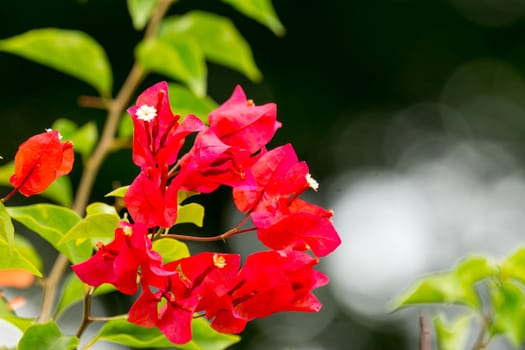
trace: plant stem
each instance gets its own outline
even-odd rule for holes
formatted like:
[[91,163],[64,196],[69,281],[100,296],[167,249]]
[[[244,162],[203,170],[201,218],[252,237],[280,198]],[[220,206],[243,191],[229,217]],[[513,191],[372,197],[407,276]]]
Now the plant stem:
[[419,318],[419,350],[432,350],[432,345],[431,332],[429,327],[427,318],[422,314]]
[[486,349],[487,345],[487,341],[488,327],[489,329],[491,323],[491,319],[487,316],[485,315],[481,315],[480,325],[480,329],[476,338],[474,345],[472,346],[472,350],[481,350]]
[[[143,79],[146,73],[140,65],[135,63],[132,68],[115,99],[108,104],[108,112],[106,120],[99,143],[90,158],[87,162],[83,170],[77,190],[73,206],[73,210],[78,214],[82,216],[88,203],[96,177],[103,162],[113,147],[115,140],[115,136],[119,122],[124,110]],[[68,259],[63,254],[59,254],[50,272],[48,277],[44,282],[42,305],[39,318],[39,322],[44,323],[50,319],[57,290],[61,279],[69,263]],[[173,0],[161,0],[154,13],[147,27],[144,38],[145,40],[154,37],[157,33],[160,22],[168,10]]]
[[76,335],[79,339],[87,327],[92,321],[89,316],[90,315],[91,305],[92,296],[94,292],[95,288],[91,287],[88,292],[84,298],[83,313],[83,318],[81,323],[77,331]]
[[203,237],[187,235],[173,234],[163,234],[158,238],[166,238],[173,239],[190,241],[209,242],[223,240],[223,241],[232,236],[238,234],[252,231],[256,230],[256,227],[249,228],[240,230],[241,229],[234,228],[220,235],[211,237]]

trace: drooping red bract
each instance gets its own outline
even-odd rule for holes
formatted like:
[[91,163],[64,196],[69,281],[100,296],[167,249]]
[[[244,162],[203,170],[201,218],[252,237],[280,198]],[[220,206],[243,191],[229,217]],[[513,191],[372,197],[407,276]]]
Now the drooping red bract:
[[109,283],[113,285],[122,293],[130,295],[136,293],[138,289],[137,278],[137,274],[140,267],[141,273],[150,276],[158,276],[166,273],[162,268],[162,259],[159,254],[151,250],[151,241],[147,236],[147,227],[140,223],[130,224],[122,221],[119,226],[115,231],[115,237],[113,241],[107,244],[98,244],[98,251],[89,259],[81,263],[72,266],[73,270],[80,279],[85,283],[91,286],[98,286],[104,283]]
[[168,276],[164,276],[161,285],[156,285],[156,291],[152,292],[149,286],[153,284],[146,278],[141,279],[142,293],[130,309],[128,321],[146,327],[158,327],[170,341],[176,344],[183,344],[192,339],[191,324],[194,313],[203,310],[209,303],[213,304],[214,300],[226,294],[231,288],[236,276],[241,258],[235,254],[221,254],[205,252],[166,264],[163,268],[173,272]]
[[10,179],[10,183],[22,194],[28,197],[45,191],[49,185],[59,177],[69,173],[73,167],[74,157],[73,145],[71,141],[61,142],[59,132],[55,130],[50,130],[43,133],[33,136],[19,146],[18,151],[15,156],[15,171]]
[[257,228],[258,236],[261,241],[270,248],[279,250],[286,249],[306,250],[311,249],[314,254],[320,257],[328,255],[340,245],[341,241],[330,219],[333,212],[296,198],[312,185],[308,181],[308,168],[305,162],[299,162],[296,154],[291,145],[285,145],[269,151],[260,157],[251,169],[258,186],[252,190],[234,189],[233,193],[235,204],[241,212],[249,212],[253,222]]
[[235,286],[216,303],[207,309],[207,317],[212,320],[211,326],[219,332],[228,333],[240,333],[244,328],[246,323],[256,318],[265,317],[277,312],[290,311],[317,312],[321,307],[319,300],[311,293],[312,289],[328,284],[328,277],[312,268],[318,263],[318,259],[312,257],[306,253],[298,251],[283,250],[258,252],[248,256],[236,279]]

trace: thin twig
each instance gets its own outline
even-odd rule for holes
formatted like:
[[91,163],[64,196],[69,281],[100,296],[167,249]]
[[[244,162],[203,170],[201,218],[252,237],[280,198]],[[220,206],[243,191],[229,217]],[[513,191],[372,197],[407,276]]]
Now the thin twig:
[[203,237],[187,235],[175,234],[163,234],[158,237],[160,238],[176,239],[178,240],[187,241],[210,242],[222,240],[223,241],[232,236],[242,233],[253,231],[257,229],[254,227],[244,229],[238,229],[234,228],[222,234],[217,236],[207,237]]
[[428,326],[428,321],[425,315],[421,314],[419,318],[419,350],[432,350],[432,337],[429,325]]
[[94,287],[90,287],[89,291],[88,292],[84,298],[83,313],[83,318],[81,323],[77,331],[76,335],[79,339],[87,327],[92,321],[89,316],[90,314],[92,297],[95,289]]

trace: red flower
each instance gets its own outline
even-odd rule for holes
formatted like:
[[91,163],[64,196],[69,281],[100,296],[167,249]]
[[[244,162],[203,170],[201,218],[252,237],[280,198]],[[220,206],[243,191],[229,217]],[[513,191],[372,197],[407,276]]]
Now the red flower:
[[121,222],[119,227],[115,231],[115,237],[113,241],[107,244],[98,244],[98,251],[89,259],[81,263],[72,266],[73,270],[82,281],[87,284],[95,287],[105,283],[113,284],[122,293],[130,295],[136,293],[138,289],[137,280],[137,274],[140,266],[141,273],[148,276],[152,282],[153,277],[169,273],[162,269],[162,259],[159,254],[151,250],[151,242],[147,235],[147,230],[145,226],[141,224],[136,224],[132,225],[124,222]]
[[257,188],[249,190],[234,189],[233,194],[235,203],[239,210],[243,212],[249,211],[253,222],[258,230],[258,238],[268,247],[274,249],[289,249],[304,250],[311,249],[314,254],[320,257],[328,255],[340,245],[341,241],[330,219],[333,212],[296,198],[309,187],[316,188],[317,184],[309,177],[307,163],[297,161],[297,156],[291,145],[285,145],[272,150],[261,156],[251,169],[257,184]]
[[256,318],[265,317],[277,312],[288,311],[316,312],[320,310],[321,304],[311,292],[315,288],[328,284],[328,278],[320,272],[313,270],[313,266],[317,264],[318,260],[303,252],[295,251],[266,251],[252,254],[248,257],[237,278],[235,286],[212,307],[207,309],[207,317],[212,320],[211,326],[219,332],[228,333],[238,333],[242,331],[246,323]]
[[130,309],[128,318],[130,322],[146,327],[158,327],[170,341],[176,344],[183,344],[191,340],[191,322],[194,313],[203,309],[208,303],[213,303],[215,299],[224,295],[231,289],[239,267],[240,256],[232,254],[219,254],[206,252],[165,264],[164,269],[174,272],[168,276],[164,276],[162,285],[157,285],[156,292],[152,292],[149,287],[150,281],[146,278],[140,278],[143,289],[142,293]]
[[137,99],[137,105],[128,109],[128,112],[131,116],[134,124],[133,147],[133,160],[135,164],[141,167],[148,167],[162,166],[165,164],[171,165],[177,160],[178,154],[184,142],[186,136],[203,128],[203,124],[199,119],[192,115],[187,115],[179,125],[178,121],[180,116],[173,114],[170,108],[168,96],[168,86],[166,82],[160,82],[145,90]]
[[257,107],[252,100],[248,100],[243,90],[240,86],[236,86],[232,96],[224,103],[215,110],[209,114],[209,124],[211,129],[225,144],[248,150],[251,154],[265,146],[272,138],[276,131],[281,125],[276,119],[276,105],[273,103],[268,103]]
[[180,186],[174,183],[167,185],[168,170],[166,165],[160,169],[148,167],[141,172],[133,182],[126,193],[124,200],[130,214],[134,221],[142,223],[148,227],[170,227],[176,222],[178,209],[177,192]]
[[71,171],[74,160],[74,154],[72,141],[67,141],[61,144],[59,132],[55,130],[48,130],[48,131],[31,137],[20,146],[15,156],[15,172],[10,179],[11,184],[23,195],[28,196],[41,193],[46,190],[48,186],[60,176],[67,174]]

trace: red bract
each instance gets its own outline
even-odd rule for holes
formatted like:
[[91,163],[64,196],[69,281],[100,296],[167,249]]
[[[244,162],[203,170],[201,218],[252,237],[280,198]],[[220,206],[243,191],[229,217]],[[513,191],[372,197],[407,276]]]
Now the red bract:
[[276,105],[272,103],[256,106],[252,100],[248,100],[242,88],[237,86],[232,95],[226,102],[210,113],[208,120],[211,129],[225,144],[248,150],[251,154],[265,146],[271,139],[282,123],[276,122]]
[[215,299],[226,294],[231,288],[238,270],[240,259],[238,255],[228,254],[217,254],[205,252],[169,263],[163,268],[174,272],[170,275],[164,277],[162,285],[157,286],[157,292],[152,292],[149,287],[149,282],[147,278],[141,279],[142,293],[131,308],[129,314],[129,321],[145,327],[158,327],[170,341],[176,344],[182,344],[191,340],[191,322],[194,313],[200,310]]
[[29,196],[40,193],[46,190],[48,186],[60,176],[67,174],[71,171],[74,160],[74,154],[72,141],[67,141],[61,144],[59,132],[55,130],[48,130],[48,131],[31,137],[20,146],[15,156],[15,173],[10,177],[10,182],[22,195]]
[[211,129],[207,128],[199,133],[191,150],[180,161],[182,181],[182,187],[187,190],[197,191],[203,193],[209,193],[215,190],[221,185],[226,185],[235,188],[250,188],[255,185],[255,181],[251,173],[250,168],[256,158],[251,157],[248,150],[236,148],[225,144],[215,135]]
[[178,185],[175,184],[167,185],[168,170],[167,165],[160,169],[149,167],[143,170],[130,186],[124,198],[125,203],[131,216],[135,222],[139,222],[149,227],[170,227],[176,222],[178,205],[177,198]]
[[148,167],[162,166],[165,164],[171,165],[175,162],[186,137],[191,133],[202,129],[203,125],[199,119],[191,115],[186,116],[180,124],[178,122],[179,116],[172,113],[169,103],[168,94],[168,86],[166,82],[161,82],[152,86],[146,90],[138,97],[136,105],[128,109],[128,112],[131,116],[134,124],[133,147],[133,159],[134,163],[141,167]]
[[211,326],[219,332],[230,333],[240,333],[247,322],[256,318],[262,318],[277,312],[286,311],[298,311],[315,312],[320,310],[321,304],[311,292],[315,288],[328,284],[328,278],[320,272],[313,270],[313,266],[317,264],[318,260],[303,252],[295,251],[266,251],[252,254],[248,257],[237,278],[235,287],[228,292],[213,308],[209,308],[206,316],[212,320]]
[[251,216],[254,223],[258,229],[257,233],[260,240],[268,247],[274,249],[284,249],[289,248],[299,250],[305,250],[310,249],[317,257],[323,257],[329,254],[337,248],[341,242],[340,238],[331,221],[333,212],[296,198],[291,205],[287,205],[287,200],[282,200],[286,204],[280,206],[280,210],[275,212],[271,217],[265,213],[254,212]]
[[84,262],[72,266],[72,269],[83,282],[91,286],[98,286],[104,283],[108,283],[112,284],[122,293],[130,295],[136,293],[138,289],[137,280],[137,274],[140,266],[141,273],[150,276],[166,274],[162,269],[162,259],[159,254],[151,250],[151,242],[147,235],[147,230],[145,226],[141,224],[136,224],[132,225],[124,222],[121,222],[119,227],[115,231],[115,237],[113,241],[107,244],[98,244],[98,250],[91,258]]

